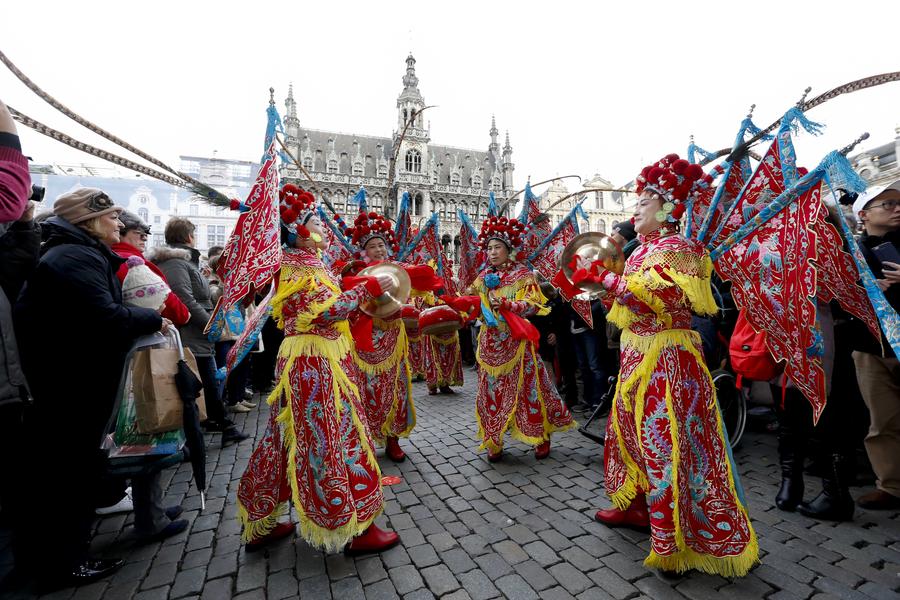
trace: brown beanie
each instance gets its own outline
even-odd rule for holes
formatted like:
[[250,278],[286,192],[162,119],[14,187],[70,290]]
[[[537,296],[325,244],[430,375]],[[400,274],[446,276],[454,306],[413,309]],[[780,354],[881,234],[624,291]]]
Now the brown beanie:
[[53,209],[54,214],[74,225],[82,222],[114,212],[121,212],[124,207],[116,206],[110,198],[101,190],[97,188],[82,187],[59,196],[56,200]]

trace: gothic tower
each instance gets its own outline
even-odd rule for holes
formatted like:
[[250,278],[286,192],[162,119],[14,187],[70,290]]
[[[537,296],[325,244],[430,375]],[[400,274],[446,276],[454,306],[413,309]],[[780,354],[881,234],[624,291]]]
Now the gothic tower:
[[512,148],[510,143],[508,130],[506,133],[505,144],[503,149],[502,164],[503,189],[511,193],[513,188],[513,179],[514,165],[512,161]]
[[[289,86],[289,91],[285,101],[286,115],[283,121],[285,132],[285,144],[290,152],[297,160],[301,160],[299,133],[299,120],[297,116],[296,102],[293,95],[293,88],[292,83]],[[285,175],[291,177],[299,177],[299,170],[292,164],[288,164]],[[273,96],[270,100],[270,104],[275,105]]]
[[[396,170],[395,179],[399,184],[397,199],[405,191],[409,191],[412,202],[411,208],[414,215],[422,215],[430,213],[432,209],[429,199],[430,177],[428,173],[428,144],[430,140],[429,133],[425,126],[422,111],[425,106],[425,102],[418,88],[418,79],[415,72],[415,58],[410,54],[406,60],[406,73],[402,79],[404,87],[396,102],[398,112],[397,129],[394,133],[393,143],[396,160]],[[390,209],[389,215],[397,211],[398,207],[395,203]],[[399,137],[406,131],[401,144]]]

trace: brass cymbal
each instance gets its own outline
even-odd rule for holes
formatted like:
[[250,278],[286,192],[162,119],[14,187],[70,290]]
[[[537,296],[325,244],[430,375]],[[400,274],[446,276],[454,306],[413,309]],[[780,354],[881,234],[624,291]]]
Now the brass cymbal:
[[[600,260],[606,269],[615,273],[620,274],[624,271],[625,257],[621,247],[608,235],[598,232],[587,232],[578,235],[566,246],[561,255],[561,269],[570,281],[574,271],[569,265],[574,257],[580,257],[585,268],[595,261]],[[583,283],[579,286],[590,293],[606,293],[602,285],[593,283]]]
[[391,294],[384,294],[363,304],[360,308],[361,311],[373,317],[383,318],[392,315],[398,311],[408,302],[411,291],[411,283],[408,273],[396,263],[384,262],[363,269],[359,272],[359,276],[367,276],[376,277],[385,275],[391,278],[398,288]]

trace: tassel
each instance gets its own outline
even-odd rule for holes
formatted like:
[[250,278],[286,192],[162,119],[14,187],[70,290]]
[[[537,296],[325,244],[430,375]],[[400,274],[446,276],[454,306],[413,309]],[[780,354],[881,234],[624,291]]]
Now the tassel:
[[837,151],[832,151],[823,160],[820,166],[825,169],[830,181],[843,188],[851,192],[860,193],[864,192],[867,186],[866,182],[861,178],[853,168],[849,161],[844,155]]
[[815,135],[820,135],[825,125],[809,120],[802,111],[797,107],[793,107],[785,113],[782,119],[782,123],[780,129],[784,130],[789,126],[795,135],[798,133],[801,126],[808,133]]

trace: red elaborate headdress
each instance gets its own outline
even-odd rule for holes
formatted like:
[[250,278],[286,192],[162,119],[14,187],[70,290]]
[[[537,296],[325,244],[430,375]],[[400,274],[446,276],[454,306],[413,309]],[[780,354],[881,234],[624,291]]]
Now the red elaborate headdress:
[[362,250],[371,239],[378,237],[382,238],[392,254],[396,254],[400,250],[395,238],[391,221],[385,217],[374,212],[360,211],[355,220],[353,226],[347,228],[344,233],[356,247]]
[[482,248],[486,248],[487,244],[492,239],[496,239],[504,243],[511,251],[518,249],[521,245],[524,235],[528,230],[528,226],[522,223],[518,219],[502,216],[490,216],[484,220],[481,230],[478,236],[478,241]]
[[665,220],[671,222],[677,222],[685,212],[685,202],[692,199],[703,190],[709,187],[713,179],[712,175],[705,175],[701,166],[693,164],[673,153],[665,156],[658,161],[645,167],[636,179],[636,192],[639,196],[643,191],[650,191],[659,194],[663,199],[663,206],[659,220]]
[[316,201],[314,195],[293,184],[285,184],[279,192],[279,210],[281,223],[291,232],[303,238],[308,238],[310,233],[304,225],[316,212]]

